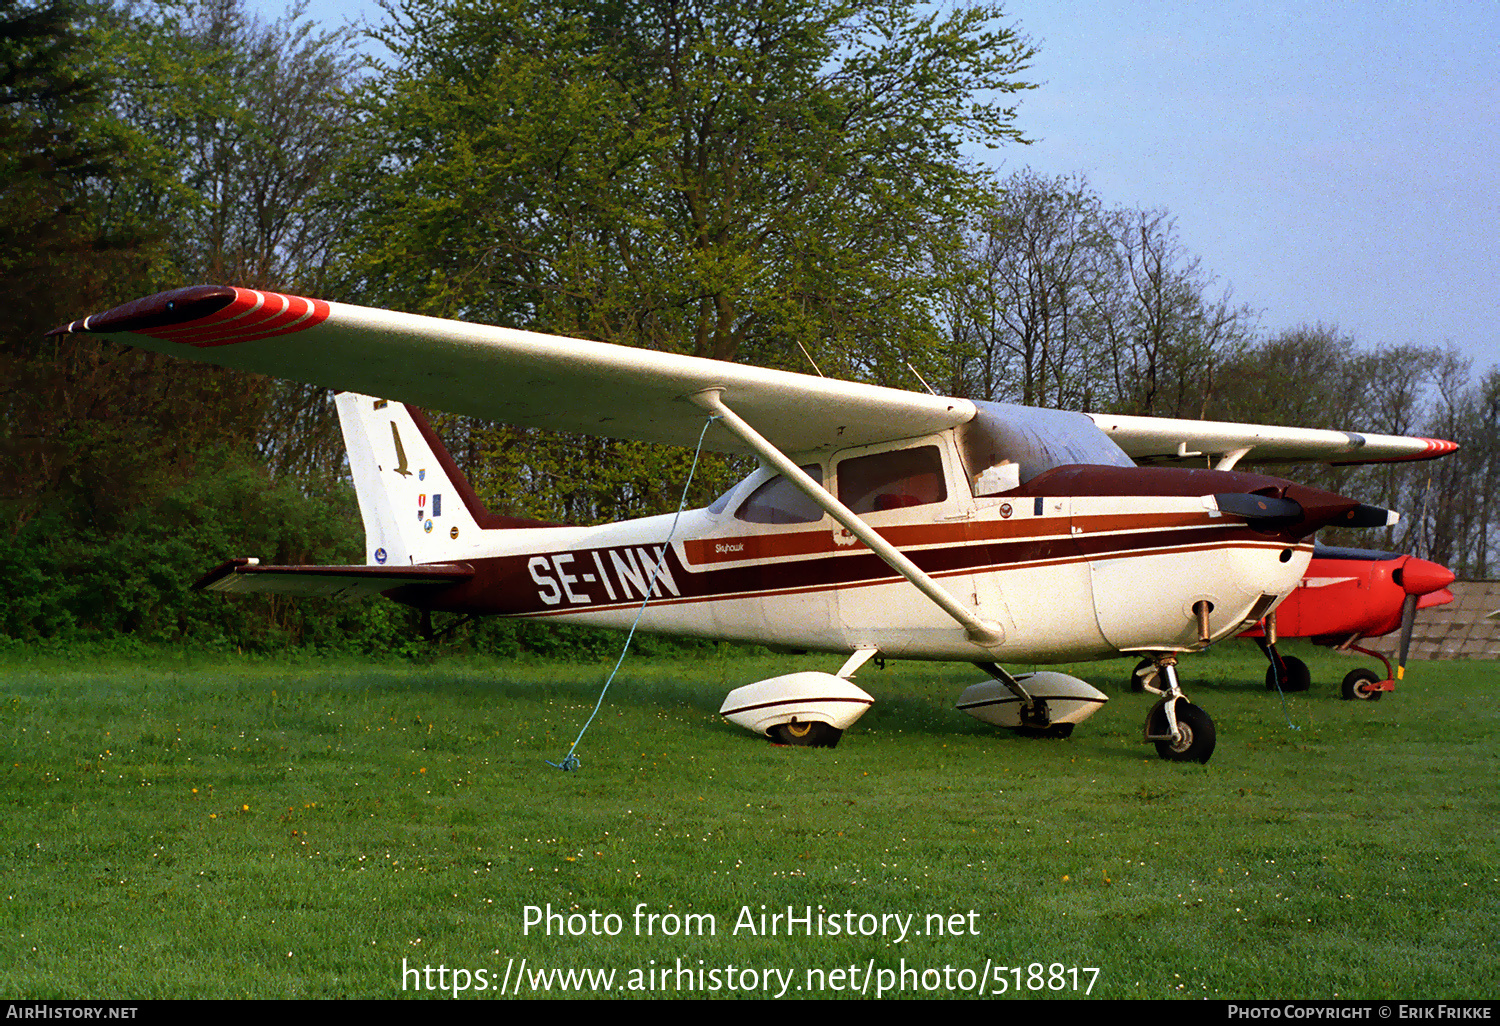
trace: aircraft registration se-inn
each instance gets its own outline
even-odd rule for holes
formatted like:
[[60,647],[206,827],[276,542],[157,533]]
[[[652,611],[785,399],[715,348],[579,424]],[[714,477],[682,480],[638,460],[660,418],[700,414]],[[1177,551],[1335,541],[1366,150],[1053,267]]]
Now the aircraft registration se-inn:
[[[958,706],[983,721],[1024,732],[1064,736],[1107,701],[1102,691],[1063,673],[1010,674],[1001,662],[1054,663],[1138,653],[1155,664],[1150,688],[1162,696],[1147,715],[1143,735],[1166,759],[1207,761],[1216,742],[1211,718],[1181,694],[1175,658],[1262,622],[1302,579],[1318,528],[1388,526],[1397,514],[1279,478],[1234,469],[1240,461],[1353,463],[1436,458],[1457,448],[1448,441],[1325,430],[1084,414],[930,395],[729,363],[223,286],[198,286],[150,296],[57,329],[52,334],[86,333],[155,351],[334,388],[366,534],[366,566],[267,566],[239,558],[208,574],[200,588],[312,595],[381,594],[426,611],[555,618],[576,623],[641,630],[846,654],[837,673],[806,671],[749,684],[730,693],[721,712],[736,724],[784,743],[831,745],[874,701],[851,678],[874,656],[972,662],[990,677],[965,691]],[[590,528],[500,517],[486,510],[422,415],[421,406],[523,426],[755,455],[761,466],[706,508]]]

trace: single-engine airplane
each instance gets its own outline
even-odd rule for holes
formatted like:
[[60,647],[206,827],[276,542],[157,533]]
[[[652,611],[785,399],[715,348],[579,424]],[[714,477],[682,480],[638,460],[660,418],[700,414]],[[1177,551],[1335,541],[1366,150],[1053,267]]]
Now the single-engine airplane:
[[[199,286],[153,295],[53,330],[53,334],[86,333],[151,350],[336,388],[366,532],[367,563],[348,567],[272,567],[237,559],[210,576],[214,590],[339,594],[381,593],[426,610],[536,617],[653,631],[846,654],[837,674],[806,671],[751,684],[730,693],[721,712],[733,722],[785,743],[832,745],[874,700],[851,679],[874,656],[972,662],[992,678],[965,691],[959,707],[987,722],[1029,733],[1065,735],[1107,699],[1078,678],[1055,672],[1011,675],[1000,663],[1050,663],[1142,653],[1159,666],[1161,698],[1148,713],[1143,734],[1165,759],[1207,761],[1216,741],[1211,717],[1184,698],[1175,673],[1176,656],[1255,625],[1296,586],[1309,564],[1312,534],[1325,525],[1380,527],[1396,521],[1392,512],[1279,478],[1234,470],[1238,461],[1351,463],[1434,458],[1457,448],[1446,441],[1306,429],[1081,414],[938,396],[645,350],[222,286]],[[552,526],[494,516],[482,505],[414,407],[431,407],[518,425],[756,455],[762,465],[707,508],[596,527]],[[1136,461],[1196,464],[1139,467]]]
[[[1383,662],[1385,677],[1363,666],[1350,671],[1340,683],[1344,700],[1377,700],[1403,679],[1417,611],[1453,601],[1453,594],[1446,589],[1456,578],[1452,571],[1442,565],[1406,554],[1316,545],[1309,568],[1297,588],[1264,622],[1241,635],[1257,639],[1271,664],[1267,672],[1267,688],[1280,685],[1289,690],[1307,690],[1311,673],[1299,659],[1281,656],[1275,650],[1276,637],[1307,637],[1320,646],[1359,652]],[[1395,674],[1386,656],[1358,645],[1359,640],[1387,635],[1399,627],[1401,632]]]
[[[1403,678],[1417,611],[1453,601],[1447,587],[1456,576],[1445,566],[1409,555],[1371,550],[1327,546],[1317,543],[1305,575],[1290,595],[1259,623],[1239,635],[1257,641],[1268,661],[1266,688],[1305,692],[1311,685],[1311,672],[1303,660],[1280,653],[1276,643],[1281,639],[1304,636],[1320,646],[1358,652],[1383,662],[1385,677],[1364,666],[1348,672],[1339,689],[1344,700],[1378,700]],[[1393,675],[1390,661],[1381,653],[1359,646],[1359,641],[1388,634],[1401,627],[1397,669]],[[1140,692],[1156,672],[1151,659],[1138,662],[1129,680],[1130,690]]]

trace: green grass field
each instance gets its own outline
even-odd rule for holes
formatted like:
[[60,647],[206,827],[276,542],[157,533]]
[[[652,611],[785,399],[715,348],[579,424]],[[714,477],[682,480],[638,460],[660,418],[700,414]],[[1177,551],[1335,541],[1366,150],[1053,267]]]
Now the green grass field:
[[[726,651],[700,659],[630,659],[580,748],[580,772],[552,770],[586,718],[609,666],[457,662],[256,661],[180,656],[70,662],[9,657],[0,663],[5,848],[0,886],[0,994],[13,998],[416,997],[441,992],[477,999],[542,994],[868,996],[1035,996],[1277,998],[1494,998],[1500,986],[1500,863],[1496,663],[1415,663],[1400,691],[1378,703],[1340,702],[1335,685],[1354,661],[1294,646],[1314,669],[1314,691],[1282,699],[1265,691],[1259,653],[1240,642],[1184,662],[1186,691],[1216,718],[1219,746],[1209,766],[1163,763],[1139,736],[1151,696],[1123,693],[1126,660],[1070,668],[1112,694],[1111,703],[1066,741],[1030,741],[995,732],[951,708],[975,669],[903,662],[858,677],[878,703],[834,751],[773,747],[720,720],[716,709],[729,688],[797,668],[837,669],[838,658],[753,657]],[[792,936],[744,927],[764,913],[795,911]],[[560,916],[527,928],[527,908]],[[551,975],[554,970],[614,973],[585,979]]]

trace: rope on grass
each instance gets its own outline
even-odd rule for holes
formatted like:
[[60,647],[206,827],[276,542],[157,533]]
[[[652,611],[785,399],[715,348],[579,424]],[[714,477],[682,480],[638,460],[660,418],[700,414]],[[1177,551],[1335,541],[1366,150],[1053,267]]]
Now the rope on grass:
[[712,415],[707,418],[700,435],[688,476],[683,488],[678,507],[662,550],[661,558],[655,564],[640,607],[625,640],[620,656],[604,684],[593,711],[584,725],[567,754],[558,762],[546,761],[548,765],[566,772],[580,769],[581,763],[577,749],[584,735],[598,714],[608,690],[619,670],[628,652],[634,635],[653,593],[687,500],[688,491],[694,477],[707,431],[718,416]]
[[1283,714],[1287,725],[1292,731],[1301,731],[1301,726],[1295,723],[1291,717],[1287,702],[1287,697],[1281,686],[1283,675],[1282,668],[1277,667],[1278,656],[1274,655],[1270,658],[1272,679],[1279,697]]

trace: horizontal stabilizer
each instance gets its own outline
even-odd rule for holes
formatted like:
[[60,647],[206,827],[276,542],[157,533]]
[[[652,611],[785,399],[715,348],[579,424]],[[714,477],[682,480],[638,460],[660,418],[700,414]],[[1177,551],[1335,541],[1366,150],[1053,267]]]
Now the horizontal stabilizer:
[[460,564],[428,564],[400,567],[355,565],[347,566],[262,566],[256,560],[240,558],[226,562],[207,574],[194,585],[194,589],[233,593],[263,593],[336,598],[356,598],[384,594],[401,587],[448,585],[468,580],[475,574],[472,567]]

